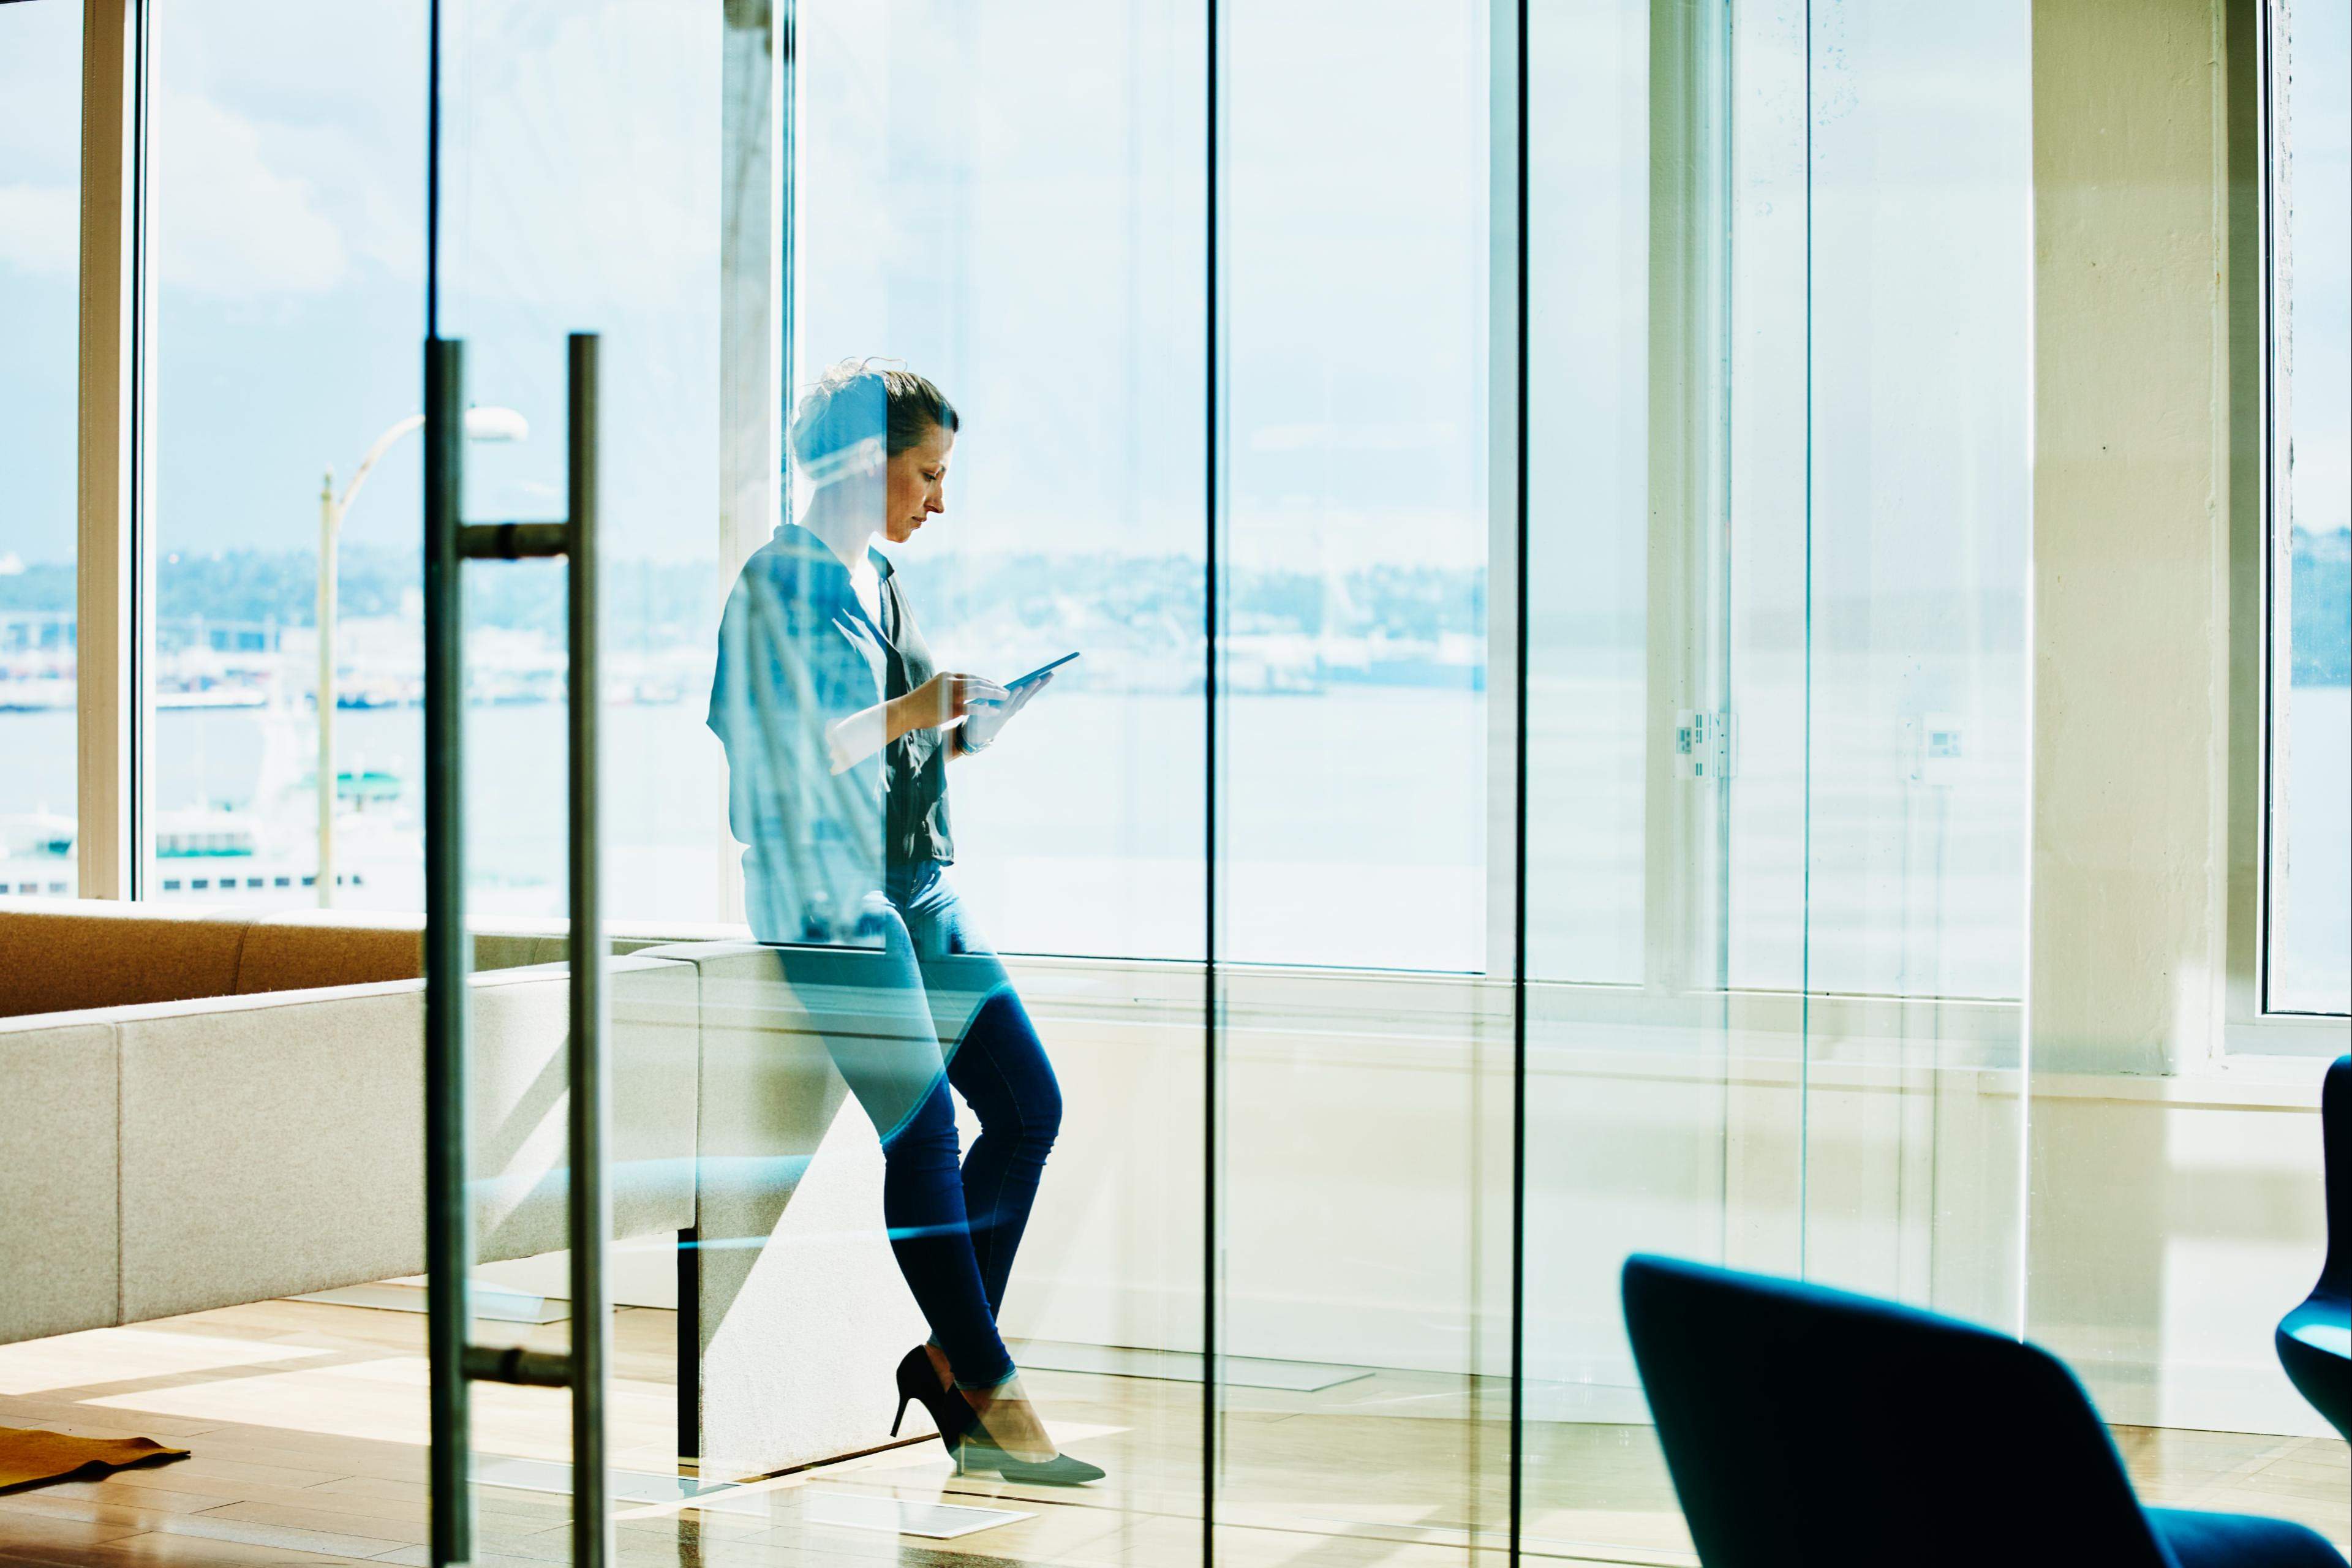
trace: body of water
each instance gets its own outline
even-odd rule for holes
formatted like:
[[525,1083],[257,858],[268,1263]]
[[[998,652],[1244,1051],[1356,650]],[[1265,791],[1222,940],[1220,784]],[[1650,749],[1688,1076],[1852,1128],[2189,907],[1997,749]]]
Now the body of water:
[[[1748,722],[1735,778],[1732,846],[1719,889],[1738,984],[1793,987],[1808,963],[1817,988],[1923,994],[2014,994],[2025,847],[2020,750],[1985,722],[1958,761],[1923,766],[1918,737],[1899,724],[1816,709],[1809,925],[1802,749]],[[1446,970],[1489,967],[1487,703],[1476,691],[1339,688],[1317,694],[1230,699],[1221,729],[1221,911],[1228,959]],[[987,756],[955,764],[959,884],[997,944],[1013,952],[1195,957],[1203,910],[1204,718],[1197,698],[1055,691],[1029,710]],[[1636,680],[1538,681],[1530,758],[1530,952],[1546,978],[1631,982],[1640,977],[1644,902],[1642,692]],[[696,703],[614,707],[606,713],[609,901],[616,919],[658,922],[724,920],[737,847],[725,831],[724,760]],[[2339,687],[2295,689],[2273,997],[2283,1005],[2342,1009],[2352,935],[2352,693]],[[157,715],[154,800],[166,824],[224,810],[260,828],[251,868],[298,872],[296,889],[236,889],[236,902],[309,903],[298,877],[314,867],[308,714],[230,709]],[[485,912],[560,915],[563,902],[563,709],[542,704],[474,709],[468,740],[473,902]],[[338,715],[339,766],[392,774],[396,792],[342,822],[339,858],[362,881],[339,900],[353,907],[421,907],[421,713],[395,708]],[[0,822],[73,809],[71,712],[0,713]],[[14,842],[0,883],[47,885],[71,868]],[[226,860],[178,868],[188,902],[219,901]]]

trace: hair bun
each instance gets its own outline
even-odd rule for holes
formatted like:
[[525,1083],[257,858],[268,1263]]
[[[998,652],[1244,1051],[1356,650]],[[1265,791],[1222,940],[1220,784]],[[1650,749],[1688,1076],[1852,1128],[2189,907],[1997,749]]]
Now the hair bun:
[[822,485],[870,467],[870,451],[887,458],[921,443],[936,426],[952,433],[960,427],[960,416],[938,387],[898,361],[870,356],[839,359],[824,368],[799,400],[791,424],[788,445],[793,460],[812,482]]

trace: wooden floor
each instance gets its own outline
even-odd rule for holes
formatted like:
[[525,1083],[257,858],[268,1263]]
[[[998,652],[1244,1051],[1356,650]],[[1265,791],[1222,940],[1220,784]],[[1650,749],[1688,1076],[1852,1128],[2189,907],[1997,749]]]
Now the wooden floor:
[[[0,1424],[101,1436],[147,1436],[193,1451],[190,1460],[0,1495],[0,1563],[15,1564],[426,1564],[423,1321],[411,1313],[277,1301],[0,1349]],[[732,1490],[693,1510],[671,1502],[624,1502],[617,1516],[620,1564],[770,1568],[866,1568],[879,1558],[918,1568],[1004,1568],[1009,1562],[1086,1568],[1192,1568],[1200,1562],[1200,1388],[1188,1383],[1035,1372],[1028,1378],[1065,1445],[1110,1469],[1107,1482],[1077,1492],[954,1480],[935,1440]],[[1508,1452],[1498,1406],[1474,1410],[1459,1380],[1386,1373],[1314,1394],[1232,1389],[1221,1425],[1219,1561],[1242,1568],[1460,1568],[1472,1554],[1501,1563]],[[1527,1552],[1581,1563],[1692,1563],[1654,1441],[1641,1426],[1545,1422],[1528,1428]],[[2352,1457],[2341,1441],[2126,1428],[2116,1437],[2148,1502],[2267,1513],[2304,1520],[2345,1546],[2352,1521]],[[670,1475],[672,1316],[625,1309],[615,1321],[614,1463],[624,1469]],[[477,1487],[483,1568],[568,1562],[567,1499],[524,1483]],[[476,1433],[482,1463],[563,1460],[567,1414],[561,1392],[477,1385]],[[845,1494],[999,1506],[1032,1516],[941,1543],[817,1522]],[[515,1339],[560,1347],[562,1328],[509,1331]]]

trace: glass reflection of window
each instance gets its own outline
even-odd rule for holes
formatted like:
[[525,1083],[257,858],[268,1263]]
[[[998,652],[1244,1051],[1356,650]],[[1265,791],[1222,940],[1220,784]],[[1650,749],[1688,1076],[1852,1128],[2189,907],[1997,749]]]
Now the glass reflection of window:
[[1351,6],[1341,26],[1327,5],[1286,0],[1233,8],[1223,27],[1221,225],[1226,404],[1221,705],[1221,957],[1247,961],[1472,971],[1486,967],[1486,792],[1508,777],[1486,760],[1486,16],[1483,5]]
[[[1986,998],[2021,995],[2026,733],[2025,592],[2029,556],[2030,45],[2025,7],[2001,4],[1913,14],[1878,5],[1786,10],[1744,34],[1734,136],[1738,240],[1732,248],[1732,984],[1741,987]],[[1808,102],[1810,127],[1801,142],[1787,134],[1785,105]]]
[[1054,0],[1003,16],[952,0],[813,0],[796,10],[793,390],[843,356],[888,355],[939,381],[964,418],[944,515],[897,557],[941,665],[1003,679],[1076,649],[1084,655],[1023,718],[1012,740],[954,773],[959,885],[1000,948],[1034,952],[1160,958],[1197,957],[1202,941],[1202,22],[1197,10]]
[[2347,76],[2352,76],[2346,0],[2302,0],[2274,7],[2272,67],[2272,532],[2267,1006],[2275,1012],[2352,1012],[2352,588],[2347,588],[2352,563],[2352,358],[2347,300],[2352,299],[2352,166],[2347,166]]

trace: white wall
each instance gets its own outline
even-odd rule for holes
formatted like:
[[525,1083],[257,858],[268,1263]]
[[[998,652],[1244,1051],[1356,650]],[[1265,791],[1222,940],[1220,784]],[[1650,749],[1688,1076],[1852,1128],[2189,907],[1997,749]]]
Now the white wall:
[[[2315,1061],[2209,1082],[2036,1074],[2031,1150],[2021,1148],[2015,1069],[1963,1059],[1997,1050],[2014,1007],[1944,1008],[1937,1044],[1920,1009],[1815,999],[1811,1061],[1800,1063],[1788,998],[1741,998],[1732,1018],[1640,1020],[1638,1000],[1596,987],[1539,989],[1529,1086],[1528,1364],[1538,1379],[1630,1388],[1615,1274],[1628,1251],[1656,1250],[1816,1278],[2014,1328],[2021,1258],[2030,1262],[2028,1331],[2073,1360],[2117,1421],[2325,1435],[2272,1357],[2271,1327],[2308,1289],[2324,1247]],[[1224,1345],[1231,1353],[1451,1372],[1507,1365],[1507,990],[1471,982],[1326,973],[1238,976],[1231,997],[1222,1191],[1225,1217]],[[1202,1037],[1195,976],[1040,960],[1014,967],[1063,1079],[1068,1112],[1006,1310],[1017,1336],[1184,1349],[1199,1343]],[[2020,1231],[2027,1154],[2032,1161],[2030,1231]],[[1810,1159],[1800,1167],[1800,1096]]]
[[[2014,1006],[1899,1005],[1815,998],[1810,1060],[1801,1056],[1793,998],[1753,995],[1674,1015],[1610,988],[1543,986],[1534,992],[1528,1100],[1528,1361],[1533,1410],[1604,1420],[1640,1418],[1617,1301],[1617,1269],[1630,1251],[1651,1250],[1809,1277],[2014,1329],[2024,1260],[2029,1335],[2071,1359],[2110,1418],[2134,1424],[2327,1435],[2277,1368],[2270,1332],[2315,1279],[2325,1244],[2316,1059],[2188,1079],[2036,1073],[2029,1150],[2021,1147],[2017,1070],[1994,1061],[2017,1026]],[[1220,1191],[1225,1223],[1223,1345],[1235,1354],[1499,1376],[1508,1368],[1508,988],[1454,978],[1260,971],[1232,976]],[[1017,959],[1012,966],[1060,1075],[1067,1110],[1006,1308],[1009,1336],[1180,1350],[1199,1346],[1202,1306],[1202,1048],[1199,975],[1178,966]],[[650,1237],[615,1254],[615,1296],[635,1305],[671,1305],[671,1255]],[[561,1296],[561,1258],[485,1268],[486,1279]]]
[[2326,1247],[2318,1091],[2323,1061],[2201,1080],[2051,1074],[2039,1079],[2033,1109],[2034,1220],[2031,1237],[2031,1334],[2071,1362],[2112,1420],[2137,1424],[2333,1436],[2284,1378],[2271,1343],[2275,1321],[2309,1293]]

